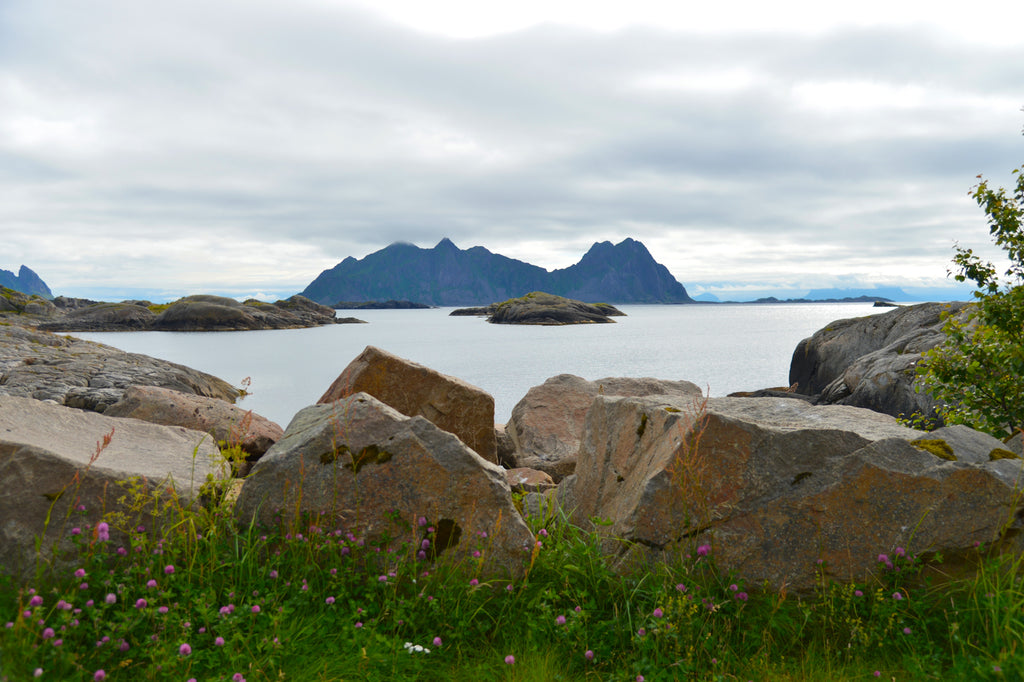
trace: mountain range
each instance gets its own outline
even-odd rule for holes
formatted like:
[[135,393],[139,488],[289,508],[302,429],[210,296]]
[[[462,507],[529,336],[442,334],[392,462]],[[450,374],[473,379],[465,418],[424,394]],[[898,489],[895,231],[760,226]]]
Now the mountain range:
[[30,295],[35,294],[47,299],[53,299],[53,295],[49,288],[41,278],[33,271],[22,264],[17,275],[10,271],[6,270],[0,269],[0,286],[9,288]]
[[440,306],[460,306],[483,305],[521,296],[533,291],[540,291],[588,302],[631,303],[692,303],[685,289],[662,264],[657,263],[641,242],[628,238],[617,244],[605,241],[594,244],[577,264],[554,271],[494,253],[479,245],[462,251],[450,239],[444,238],[430,250],[398,241],[359,260],[350,256],[331,269],[324,271],[300,293],[316,302],[331,306],[340,301],[408,300]]

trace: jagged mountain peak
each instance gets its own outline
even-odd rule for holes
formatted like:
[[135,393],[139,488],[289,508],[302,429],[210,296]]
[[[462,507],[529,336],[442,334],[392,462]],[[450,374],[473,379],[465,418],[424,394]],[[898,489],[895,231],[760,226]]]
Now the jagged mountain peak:
[[339,301],[406,300],[445,306],[481,305],[516,297],[538,290],[586,301],[664,303],[692,302],[683,286],[661,265],[656,262],[641,242],[629,238],[615,245],[610,242],[596,242],[575,266],[550,272],[541,267],[493,253],[478,245],[462,251],[446,236],[429,250],[397,242],[360,260],[349,258],[319,275],[301,294],[313,300],[330,306]]

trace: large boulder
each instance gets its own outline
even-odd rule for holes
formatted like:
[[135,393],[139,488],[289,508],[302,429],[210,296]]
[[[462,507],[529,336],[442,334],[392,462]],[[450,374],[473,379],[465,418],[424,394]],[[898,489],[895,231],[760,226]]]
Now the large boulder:
[[368,346],[341,373],[319,400],[319,404],[327,404],[360,392],[365,392],[408,416],[422,416],[440,428],[452,433],[487,461],[497,463],[497,449],[494,418],[494,399],[490,394],[460,379],[448,376],[419,364],[406,360],[374,346]]
[[138,419],[157,424],[181,426],[210,434],[216,442],[239,447],[253,459],[257,459],[274,443],[283,436],[283,429],[277,424],[263,417],[222,400],[151,386],[133,386],[127,388],[121,400],[107,408],[104,412],[106,416]]
[[[72,530],[93,527],[107,514],[130,511],[120,501],[128,492],[128,482],[146,492],[162,494],[164,501],[188,505],[196,500],[209,475],[218,480],[227,475],[215,443],[207,434],[178,427],[161,426],[133,420],[121,420],[26,398],[0,395],[0,528],[0,568],[23,579],[33,572],[36,562],[35,538],[43,537],[40,560],[49,562],[71,547]],[[171,518],[140,511],[141,516],[127,517],[120,530],[139,522],[152,530]],[[163,495],[171,487],[175,495]],[[135,501],[127,494],[127,506]],[[152,504],[137,507],[153,509]]]
[[941,329],[946,314],[966,314],[966,303],[925,303],[895,309],[887,313],[833,322],[798,344],[793,355],[790,370],[790,382],[800,394],[815,396],[818,404],[837,404],[863,407],[895,416],[919,415],[936,421],[936,403],[927,393],[918,390],[915,368],[923,352],[939,344],[945,338]]
[[980,543],[1019,542],[1019,460],[1003,460],[968,463],[933,454],[929,434],[902,427],[891,416],[847,406],[817,406],[781,398],[710,398],[702,409],[661,397],[618,398],[598,396],[588,414],[576,474],[562,482],[559,489],[560,504],[577,524],[591,526],[591,519],[608,519],[596,529],[617,540],[608,544],[623,560],[660,558],[690,552],[702,543],[711,544],[719,569],[734,572],[752,584],[806,591],[813,589],[820,571],[837,580],[863,580],[879,567],[878,556],[901,546],[909,554],[943,553],[949,557],[962,556]]
[[531,388],[514,408],[504,430],[515,446],[514,461],[516,466],[532,468],[547,472],[557,482],[574,471],[586,414],[597,395],[622,396],[668,395],[699,401],[703,392],[697,385],[686,381],[672,381],[649,378],[606,378],[590,381],[571,374],[563,374],[547,379],[543,384]]
[[432,527],[436,530],[434,551],[448,554],[457,560],[470,558],[475,550],[482,549],[485,572],[520,574],[528,559],[535,539],[514,508],[504,470],[480,457],[457,438],[422,417],[407,417],[370,395],[359,393],[340,400],[303,409],[293,418],[284,435],[255,465],[250,476],[246,479],[236,503],[236,516],[244,525],[254,520],[267,526],[281,522],[290,528],[304,515],[317,519],[318,526],[348,531],[375,543],[390,537],[398,544],[410,542],[417,548]]
[[121,399],[129,385],[151,385],[232,402],[239,396],[239,390],[219,378],[185,366],[134,353],[128,353],[105,345],[14,325],[0,325],[0,395],[11,395],[51,401],[71,407],[101,412]]

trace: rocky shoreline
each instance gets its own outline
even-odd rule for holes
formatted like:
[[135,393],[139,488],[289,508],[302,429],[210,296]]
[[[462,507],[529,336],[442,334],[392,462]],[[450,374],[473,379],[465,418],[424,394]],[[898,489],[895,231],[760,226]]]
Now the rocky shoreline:
[[118,302],[100,302],[84,299],[57,297],[51,301],[36,295],[27,295],[4,287],[0,292],[0,320],[53,332],[166,331],[237,331],[304,328],[331,324],[364,322],[355,318],[337,318],[334,309],[313,302],[299,295],[271,303],[250,299],[243,303],[231,298],[208,295],[188,296],[168,304],[156,304],[142,300],[129,300]]
[[[34,558],[33,535],[41,533],[40,500],[54,500],[74,471],[88,471],[94,508],[111,510],[117,502],[101,495],[106,485],[144,475],[152,481],[165,459],[169,476],[198,452],[199,442],[242,447],[249,464],[232,470],[204,463],[203,473],[237,490],[236,519],[246,525],[271,510],[330,517],[372,536],[396,514],[409,519],[424,514],[451,524],[453,555],[471,550],[459,537],[492,537],[487,570],[516,574],[532,546],[520,515],[564,518],[607,538],[602,551],[624,571],[675,558],[701,544],[714,544],[718,567],[754,583],[797,592],[813,590],[822,573],[835,580],[863,580],[877,570],[876,556],[897,546],[927,562],[941,554],[947,573],[972,569],[958,560],[980,545],[1010,552],[1024,551],[1024,504],[1017,492],[1022,466],[1020,447],[958,425],[922,433],[879,411],[824,403],[836,380],[850,387],[849,367],[878,367],[912,385],[912,364],[895,366],[878,358],[913,354],[933,342],[934,304],[833,324],[801,343],[793,363],[794,387],[744,397],[710,398],[689,382],[609,377],[593,382],[562,374],[527,392],[506,425],[495,425],[493,397],[463,382],[370,346],[341,373],[316,405],[303,409],[285,430],[229,404],[238,392],[219,380],[176,365],[32,329],[0,324],[0,476],[12,493],[0,498],[0,515],[10,520],[0,531],[0,563],[12,571],[24,570]],[[137,460],[119,454],[108,461],[96,443],[147,442]],[[97,466],[82,459],[95,449]],[[861,383],[883,382],[858,374]],[[67,539],[52,537],[45,548]]]

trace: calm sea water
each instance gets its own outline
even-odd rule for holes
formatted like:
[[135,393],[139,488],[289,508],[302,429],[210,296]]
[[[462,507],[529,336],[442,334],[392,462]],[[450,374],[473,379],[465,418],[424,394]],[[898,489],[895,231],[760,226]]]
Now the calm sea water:
[[496,420],[503,423],[528,389],[559,373],[575,374],[591,380],[612,376],[647,377],[695,382],[715,397],[737,391],[788,385],[790,359],[797,343],[834,320],[882,313],[888,310],[867,304],[830,304],[619,306],[626,314],[613,324],[550,327],[491,325],[476,317],[450,317],[451,308],[417,310],[342,311],[340,315],[354,314],[369,324],[336,325],[309,329],[238,332],[137,332],[79,333],[75,336],[193,367],[237,385],[251,378],[250,395],[238,404],[285,426],[297,411],[314,403],[350,361],[370,344],[483,388],[495,397]]

